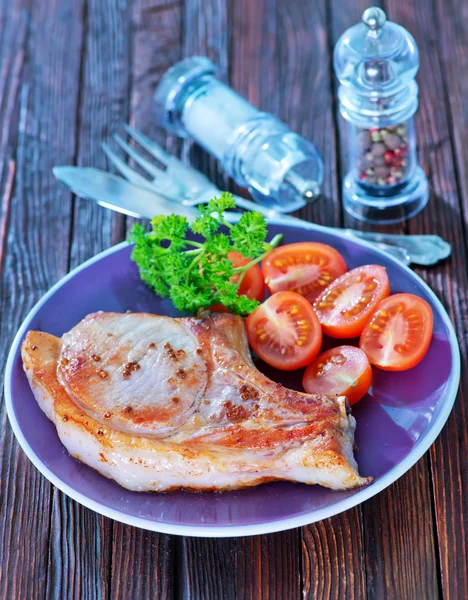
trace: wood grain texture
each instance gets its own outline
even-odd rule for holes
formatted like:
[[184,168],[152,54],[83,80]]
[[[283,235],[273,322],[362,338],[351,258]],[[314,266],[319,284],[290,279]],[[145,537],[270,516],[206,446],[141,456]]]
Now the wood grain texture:
[[[218,598],[229,600],[235,597],[236,575],[235,560],[237,548],[235,539],[230,538],[224,539],[202,540],[195,538],[185,538],[175,541],[176,595],[181,598],[202,598],[208,600],[214,600]],[[228,73],[228,58],[229,48],[228,39],[229,23],[228,7],[225,0],[194,0],[185,3],[183,17],[184,24],[182,42],[183,56],[198,55],[207,56],[219,67],[221,76],[226,77]],[[218,161],[189,141],[183,141],[182,157],[196,168],[207,174],[221,189],[227,189],[229,185],[228,179],[222,173]]]
[[173,539],[169,536],[138,529],[115,522],[114,527],[112,573],[112,583],[109,596],[112,600],[126,600],[130,599],[141,600],[154,598],[164,600],[174,598],[174,579],[177,573],[172,569],[173,561]]
[[366,582],[362,528],[360,510],[355,508],[331,519],[303,528],[302,551],[303,573],[304,586],[303,597],[312,599],[327,599],[342,598],[359,600],[366,597]]
[[[337,168],[339,164],[338,157],[336,117],[332,100],[333,81],[332,74],[332,45],[329,6],[326,2],[308,3],[282,3],[279,21],[280,44],[279,63],[282,70],[281,81],[285,83],[281,87],[281,116],[292,128],[313,141],[323,157],[325,173],[324,184],[324,197],[300,211],[300,217],[331,226],[339,226],[342,219]],[[336,518],[302,528],[302,581],[304,598],[334,598],[338,590],[343,598],[361,598],[365,587],[365,567],[362,549],[362,533],[361,510],[359,506]],[[334,560],[336,564],[330,565],[329,560]]]
[[[169,136],[157,125],[154,114],[153,95],[157,84],[165,72],[182,57],[183,0],[135,0],[132,4],[132,25],[131,68],[130,124],[138,130],[155,140],[171,152],[177,154],[180,150],[181,144],[179,140]],[[126,218],[127,234],[135,222],[134,218]]]
[[0,273],[1,275],[7,246],[7,238],[12,206],[13,188],[16,169],[15,152],[19,116],[18,105],[19,90],[22,78],[25,56],[25,51],[29,22],[29,14],[22,3],[15,6],[13,11],[6,10],[4,6],[0,6],[0,26],[2,34],[2,43],[0,47],[0,119],[3,125],[0,135],[0,192],[2,199],[0,207]]
[[314,2],[282,2],[278,4],[277,34],[278,44],[278,54],[276,60],[279,68],[275,85],[279,95],[279,116],[295,131],[313,142],[321,155],[324,165],[323,197],[313,204],[302,209],[298,215],[307,220],[317,222],[324,225],[339,226],[341,222],[341,207],[339,195],[339,184],[337,176],[337,135],[332,94],[331,65],[331,38],[328,29],[328,15],[329,7],[326,1],[321,0]]
[[299,598],[301,594],[300,530],[295,529],[268,535],[238,538],[239,542],[237,557],[237,598],[245,600],[286,600]]
[[[407,475],[392,486],[391,491],[387,491],[371,499],[361,506],[363,525],[362,529],[367,593],[369,598],[438,598],[437,559],[433,537],[434,519],[431,501],[429,461],[427,454]],[[369,5],[361,0],[353,3],[334,2],[332,6],[331,25],[334,44],[345,30],[353,24],[359,22],[362,13]],[[346,137],[344,133],[344,123],[340,116],[339,122],[341,133],[341,175],[346,174]],[[375,229],[375,227],[362,224],[345,214],[344,221],[346,226],[364,229]],[[385,226],[385,230],[394,233],[404,233],[408,225]],[[398,497],[400,501],[394,502],[388,498]],[[400,577],[394,575],[404,570]],[[383,7],[389,9],[388,3]]]
[[372,498],[362,506],[367,588],[367,597],[376,599],[387,598],[421,598],[434,599],[439,597],[437,564],[433,534],[433,524],[430,483],[428,479],[427,461],[421,460],[404,476],[376,497]]
[[[454,413],[445,430],[431,450],[432,470],[435,492],[435,503],[443,592],[445,598],[457,598],[464,595],[468,587],[468,537],[465,514],[468,501],[467,481],[468,477],[468,413],[466,402],[468,387],[466,376],[463,367],[461,389]],[[467,357],[466,344],[462,342],[468,339],[467,331],[466,288],[459,287],[465,285],[467,236],[468,203],[468,114],[466,102],[468,83],[465,77],[460,77],[458,73],[465,72],[468,64],[468,15],[466,3],[454,0],[444,3],[436,2],[434,18],[439,25],[437,39],[439,46],[441,73],[444,79],[448,119],[454,162],[454,172],[462,205],[461,215],[463,219],[462,227],[457,231],[465,245],[464,261],[460,261],[458,286],[447,294],[446,302],[454,306],[453,313],[460,331],[462,365],[466,365]]]
[[[152,96],[156,83],[167,68],[177,60],[181,44],[181,6],[177,3],[162,2],[158,0],[136,0],[131,6],[131,10],[122,15],[122,27],[131,26],[131,33],[122,47],[122,63],[126,64],[125,90],[122,86],[120,92],[125,104],[125,113],[117,117],[122,121],[131,122],[136,128],[153,137],[157,138],[152,109]],[[121,524],[114,523],[112,538],[112,556],[110,598],[126,600],[130,598],[172,598],[173,590],[173,539],[168,536],[152,532],[146,532]],[[127,227],[130,227],[135,219],[127,219]],[[129,107],[126,100],[130,100]]]
[[[116,0],[88,0],[84,14],[84,30],[85,36],[81,59],[80,104],[77,119],[79,130],[76,148],[76,164],[104,169],[109,165],[101,147],[102,142],[111,142],[112,135],[121,131],[122,124],[129,118],[131,28],[130,9],[127,3]],[[71,236],[70,268],[73,268],[95,254],[124,239],[125,231],[123,216],[103,208],[88,200],[75,198],[73,228]]]
[[[90,0],[82,9],[83,37],[79,75],[79,102],[76,117],[78,131],[75,146],[74,162],[80,165],[106,168],[106,161],[100,145],[128,119],[130,22],[128,6],[116,0]],[[58,598],[86,598],[99,599],[108,597],[111,568],[112,536],[113,522],[81,506],[55,490],[52,510],[47,587],[50,596]],[[69,269],[74,268],[83,261],[123,239],[124,233],[124,217],[102,208],[87,200],[74,198],[73,217],[71,225],[71,245],[69,257]]]
[[[260,109],[280,116],[281,101],[279,60],[278,59],[280,34],[278,2],[266,0],[254,2],[247,0],[237,0],[230,3],[231,57],[229,68],[230,82],[233,88]],[[238,556],[241,561],[237,566],[237,593],[239,598],[297,598],[300,592],[300,581],[301,564],[299,558],[300,530],[287,531],[274,536],[239,539]],[[287,566],[283,563],[285,556],[292,556],[296,557]],[[291,90],[289,81],[286,90]],[[233,190],[238,191],[237,185]]]
[[[359,21],[366,0],[288,0],[42,0],[0,0],[0,340],[2,350],[8,349],[17,327],[36,300],[71,267],[122,239],[132,221],[76,199],[52,178],[51,167],[56,164],[106,165],[100,145],[126,120],[206,172],[219,186],[239,191],[221,171],[217,162],[191,144],[166,136],[153,122],[152,93],[164,71],[183,56],[196,53],[211,56],[234,88],[263,110],[271,111],[316,144],[325,162],[325,199],[300,211],[302,217],[331,225],[362,226],[341,213],[340,180],[345,171],[346,149],[334,98],[336,88],[331,61],[333,45],[345,28]],[[273,535],[233,539],[176,538],[140,530],[102,518],[65,497],[38,473],[20,449],[7,422],[4,404],[0,405],[0,599],[85,598],[120,599],[175,598],[211,600],[236,598],[295,599],[465,598],[468,587],[466,503],[468,436],[468,376],[463,370],[461,392],[453,413],[430,453],[394,485],[361,506],[321,523]],[[389,230],[440,234],[455,245],[452,259],[432,269],[418,270],[448,308],[459,334],[463,365],[468,359],[468,247],[466,233],[468,201],[468,113],[464,104],[468,84],[463,74],[468,64],[468,12],[462,0],[416,0],[412,3],[384,0],[388,16],[412,31],[421,49],[420,92],[421,106],[416,119],[420,160],[429,177],[432,190],[430,207],[407,225]],[[6,351],[0,355],[0,369],[4,369]]]
[[[425,2],[418,0],[404,11],[397,1],[391,1],[390,14],[412,32],[419,43],[421,55],[421,67],[418,79],[420,84],[420,108],[416,121],[419,142],[425,170],[429,175],[432,188],[430,204],[422,214],[410,222],[411,233],[435,232],[452,241],[454,255],[444,264],[421,273],[449,311],[461,342],[462,365],[467,365],[467,292],[468,288],[466,231],[467,205],[464,176],[466,150],[459,146],[460,136],[466,134],[466,119],[457,110],[456,96],[463,84],[447,77],[446,32],[442,38],[440,31],[451,27],[453,54],[450,58],[452,69],[464,68],[461,54],[468,55],[468,40],[459,36],[467,29],[467,6],[449,4],[447,8],[439,6],[439,11],[427,10]],[[463,366],[460,392],[449,420],[430,451],[433,483],[431,493],[433,497],[437,527],[442,593],[444,598],[455,599],[466,596],[468,585],[468,573],[466,510],[468,499],[467,484],[468,466],[466,458],[468,449],[468,412],[466,404],[468,381],[467,370]]]
[[[2,349],[7,350],[23,317],[41,295],[67,271],[71,211],[70,192],[56,189],[50,167],[61,161],[71,162],[74,158],[80,53],[82,35],[81,20],[82,2],[65,5],[58,0],[33,4],[28,15],[22,3],[2,5],[2,30],[3,42],[0,54],[0,70],[7,78],[6,82],[2,79],[2,112],[6,120],[0,145],[2,161],[11,155],[16,163],[16,174],[9,214],[0,303]],[[11,429],[6,426],[5,408],[2,404],[0,436],[1,457],[0,526],[0,592],[4,598],[44,598],[46,591],[52,487],[28,460],[14,439]],[[6,355],[5,350],[0,357],[3,368]],[[24,59],[21,69],[16,61]],[[2,163],[2,178],[5,171]]]
[[[230,46],[229,81],[232,88],[260,110],[279,115],[280,107],[279,89],[277,85],[279,78],[279,66],[277,58],[278,50],[278,21],[277,0],[258,0],[254,2],[247,0],[230,0],[229,5],[229,27],[231,34]],[[248,193],[237,185],[233,184],[232,191],[244,196]]]
[[[2,129],[0,135],[0,175],[2,183],[2,193],[6,192],[6,197],[11,199],[12,183],[11,178],[13,155],[13,149],[16,144],[18,117],[18,95],[22,77],[25,58],[25,48],[30,18],[26,6],[22,3],[17,3],[12,11],[6,11],[4,7],[0,9],[0,26],[2,33],[2,43],[0,51],[0,119],[2,123]],[[9,220],[9,201],[5,201],[0,210],[0,219],[3,224],[0,251],[4,248],[6,233],[6,227]]]
[[[209,57],[217,66],[219,70],[219,77],[226,82],[229,78],[229,63],[230,45],[232,41],[230,34],[230,2],[226,0],[193,0],[184,4],[183,24],[183,56],[199,55]],[[191,140],[184,140],[182,151],[182,158],[204,173],[222,190],[230,189],[229,177],[223,172],[217,160],[199,148]]]
[[110,520],[96,514],[68,498],[65,494],[54,488],[51,514],[49,554],[46,589],[47,598],[99,599],[108,597],[108,581],[110,577],[110,557],[111,527]]
[[238,597],[236,590],[237,561],[238,549],[235,539],[209,539],[184,537],[175,539],[174,574],[174,597],[186,600],[192,599],[215,600],[222,598],[226,600],[232,600]]
[[464,0],[435,0],[432,17],[438,23],[437,32],[433,32],[432,41],[438,46],[441,74],[444,84],[444,92],[446,101],[448,122],[457,172],[457,180],[460,190],[464,211],[464,221],[467,222],[468,194],[468,153],[466,149],[468,145],[468,110],[466,104],[466,98],[468,94],[468,80],[460,75],[468,70],[468,8]]
[[182,58],[183,1],[155,0],[136,0],[133,4],[132,17],[133,30],[132,59],[131,123],[134,127],[164,143],[166,137],[164,133],[155,123],[153,107],[153,96],[156,85],[168,68]]
[[3,265],[6,249],[7,235],[11,211],[11,206],[12,200],[14,179],[16,170],[16,162],[11,159],[8,165],[8,170],[5,179],[1,180],[4,188],[1,205],[0,232],[0,272],[2,272]]

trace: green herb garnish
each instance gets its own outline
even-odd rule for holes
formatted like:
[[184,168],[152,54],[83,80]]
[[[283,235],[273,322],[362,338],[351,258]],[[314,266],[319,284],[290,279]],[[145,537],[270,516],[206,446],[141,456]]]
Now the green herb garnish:
[[[206,309],[215,304],[222,304],[232,312],[243,315],[251,313],[260,302],[238,295],[238,290],[246,271],[265,257],[281,241],[282,235],[275,236],[270,242],[266,243],[267,227],[264,216],[258,212],[245,212],[236,224],[228,223],[223,216],[224,211],[234,208],[235,202],[232,194],[226,192],[203,206],[199,206],[196,219],[190,225],[185,217],[175,215],[154,217],[151,222],[152,230],[148,234],[142,225],[134,224],[129,239],[136,244],[131,257],[138,265],[142,279],[161,297],[170,298],[177,309],[183,312],[196,313],[201,309]],[[235,251],[252,260],[245,266],[234,268],[228,257],[229,251]],[[204,241],[194,241],[186,238],[190,231],[200,236]],[[227,227],[227,233],[220,232],[221,225]],[[234,284],[230,279],[235,275],[240,275]]]

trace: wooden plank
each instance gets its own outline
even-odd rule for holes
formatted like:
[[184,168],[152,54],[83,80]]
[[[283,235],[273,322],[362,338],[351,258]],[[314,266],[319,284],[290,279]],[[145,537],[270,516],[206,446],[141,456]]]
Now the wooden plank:
[[[341,210],[338,187],[336,129],[332,92],[331,67],[331,45],[327,2],[309,3],[281,3],[278,22],[279,30],[279,57],[281,101],[281,116],[293,129],[315,143],[324,161],[324,196],[315,204],[300,210],[300,217],[326,225],[339,226],[341,219]],[[362,598],[365,587],[365,573],[362,548],[361,512],[357,507],[338,517],[302,528],[302,575],[303,597],[308,598],[331,598],[338,588],[345,598]]]
[[[184,13],[183,56],[199,55],[208,57],[219,67],[219,75],[221,79],[227,80],[229,76],[229,4],[228,0],[193,0],[184,4]],[[190,140],[185,140],[182,149],[182,158],[197,169],[207,174],[210,179],[221,189],[229,189],[229,178],[222,170],[217,160],[199,148]]]
[[[52,166],[62,161],[72,162],[74,156],[76,125],[75,119],[78,97],[78,82],[82,29],[82,1],[66,6],[59,0],[52,0],[47,3],[33,3],[30,16],[24,12],[24,3],[3,2],[1,11],[3,42],[0,53],[0,76],[2,121],[4,125],[0,146],[1,161],[12,156],[16,162],[16,178],[9,203],[7,193],[4,201],[9,217],[4,212],[1,219],[7,219],[8,226],[3,264],[0,314],[9,316],[0,320],[0,336],[7,349],[22,318],[43,293],[67,271],[71,210],[71,195],[67,190],[57,189],[51,171]],[[52,487],[37,471],[19,448],[6,421],[5,410],[2,404],[0,435],[1,464],[0,519],[0,578],[3,598],[45,598],[48,555]],[[26,61],[22,70],[19,64],[23,61],[27,27],[29,18],[29,35],[26,45]],[[23,79],[19,101],[17,94],[20,75]],[[2,367],[7,356],[1,355]]]
[[[128,119],[130,22],[128,5],[117,0],[89,0],[84,15],[84,41],[81,53],[79,103],[77,119],[78,128],[74,162],[80,165],[106,168],[106,161],[100,145]],[[52,510],[51,541],[49,552],[48,591],[58,597],[107,598],[111,571],[112,534],[113,522],[81,506],[55,490]],[[102,208],[87,200],[74,198],[69,269],[74,268],[83,261],[123,239],[124,235],[124,217]]]
[[[278,53],[279,49],[279,16],[277,1],[260,0],[254,3],[247,0],[238,0],[230,3],[230,28],[232,37],[229,73],[231,86],[258,108],[279,115],[281,102]],[[300,530],[295,530],[269,536],[263,536],[251,538],[239,538],[237,554],[237,594],[239,598],[298,597],[300,590]],[[280,595],[283,590],[288,590],[289,596]]]
[[19,116],[18,105],[18,99],[25,58],[25,50],[29,20],[29,16],[22,1],[18,0],[12,7],[7,7],[4,3],[0,5],[0,30],[2,34],[0,41],[0,119],[2,123],[2,130],[0,134],[0,192],[2,200],[0,207],[0,275],[2,274],[7,245],[7,237],[12,205],[13,187],[16,168],[15,151]]
[[66,598],[89,599],[108,598],[108,582],[110,578],[110,545],[112,533],[111,521],[101,516],[73,501],[54,487],[49,538],[49,556],[47,576],[47,597],[59,599]]
[[[236,571],[235,567],[236,549],[236,540],[231,538],[220,539],[182,538],[176,540],[176,563],[177,573],[176,596],[183,598],[224,599],[228,600],[235,597],[235,587]],[[184,56],[198,55],[207,56],[219,66],[221,74],[225,76],[228,70],[228,8],[225,0],[199,0],[185,3],[183,18],[184,24],[182,46]],[[195,146],[189,141],[185,141],[181,156],[196,168],[204,172],[221,188],[226,187],[228,181],[223,176],[216,160]]]
[[466,150],[468,143],[468,113],[466,105],[466,99],[468,92],[468,81],[461,74],[466,72],[468,68],[468,15],[466,11],[466,4],[461,0],[436,0],[433,17],[437,22],[437,31],[433,33],[431,38],[436,45],[438,45],[441,74],[444,84],[444,90],[445,102],[449,109],[447,116],[455,162],[456,170],[455,174],[460,191],[466,222],[466,212],[468,204],[468,154]]
[[[253,2],[246,0],[229,0],[229,28],[231,36],[228,75],[229,82],[233,89],[249,100],[256,108],[278,115],[280,103],[278,80],[278,69],[277,50],[278,39],[277,0],[260,0]],[[248,196],[248,192],[233,183],[232,191],[240,195]]]
[[[461,358],[463,366],[468,359],[466,313],[465,306],[468,287],[466,222],[468,202],[466,175],[466,153],[463,145],[466,139],[466,109],[462,101],[467,84],[459,74],[467,63],[468,49],[466,34],[468,30],[468,18],[465,5],[457,2],[437,3],[437,12],[429,10],[425,2],[418,0],[405,9],[395,1],[391,2],[389,14],[413,33],[419,45],[421,58],[421,67],[418,79],[420,84],[420,108],[416,121],[420,151],[432,188],[430,203],[427,209],[410,223],[411,233],[438,233],[453,244],[453,256],[446,263],[426,272],[423,276],[448,309],[456,328],[461,345]],[[455,599],[465,596],[468,588],[466,502],[466,458],[468,450],[468,380],[466,369],[462,369],[462,381],[458,399],[446,426],[430,451],[437,530],[442,592],[444,598]]]
[[0,49],[0,119],[2,123],[2,130],[0,134],[0,190],[2,201],[0,208],[0,276],[1,274],[6,252],[8,228],[10,219],[14,180],[16,169],[14,153],[16,142],[19,115],[18,106],[18,98],[25,58],[25,50],[29,20],[29,15],[22,1],[16,1],[12,7],[7,8],[4,4],[0,6],[0,30],[2,34]]
[[[130,50],[131,72],[130,109],[128,119],[135,128],[165,144],[165,136],[159,131],[154,122],[152,100],[155,86],[164,72],[180,58],[181,46],[182,7],[180,3],[157,0],[134,0],[131,17],[132,35],[129,46]],[[110,598],[126,600],[130,598],[172,598],[174,587],[174,542],[172,537],[151,532],[143,531],[115,522],[113,532],[112,577],[110,591]],[[127,218],[127,229],[136,220]]]
[[331,59],[330,48],[330,36],[327,19],[327,2],[322,0],[315,2],[283,2],[278,4],[278,55],[276,59],[278,66],[278,75],[275,84],[279,98],[279,107],[278,116],[290,126],[292,130],[302,135],[316,145],[324,163],[324,173],[323,196],[315,203],[301,210],[299,216],[307,220],[330,226],[339,226],[341,218],[337,172],[336,122],[333,107],[330,74]]
[[[252,101],[264,109],[275,113],[290,125],[292,129],[312,140],[322,154],[325,165],[324,197],[317,204],[303,209],[300,214],[304,218],[331,225],[339,225],[340,213],[337,191],[335,129],[334,117],[330,97],[329,45],[326,32],[326,3],[279,3],[277,16],[245,14],[242,30],[245,38],[235,41],[234,47],[240,52],[243,44],[248,44],[249,35],[256,40],[242,52],[249,57],[247,78],[251,85],[244,87],[244,93],[250,93]],[[303,529],[302,554],[302,581],[304,597],[311,597],[314,592],[316,570],[321,558],[318,548],[331,548],[330,539],[335,537],[333,521],[327,521],[325,526],[312,525]],[[344,582],[353,581],[353,587],[346,587],[347,591],[355,588],[358,592],[363,589],[364,573],[361,553],[352,552],[351,539],[342,536],[344,555],[351,559],[340,564],[339,577]],[[283,544],[288,547],[292,557],[291,562],[282,567],[288,573],[290,592],[299,593],[299,580],[294,578],[301,572],[298,560],[299,545],[291,540],[295,532],[287,532],[276,537],[284,542],[268,547],[280,554]],[[346,530],[353,531],[354,544],[360,542],[360,512],[354,509],[343,516]],[[247,589],[253,595],[261,591],[262,571],[251,568],[243,581],[249,582]],[[247,540],[242,544],[244,555],[249,548],[245,564],[263,564],[258,558],[260,545]],[[267,32],[263,44],[252,24],[256,20],[264,26]],[[320,580],[327,585],[336,575],[330,570],[326,569],[320,573]],[[268,565],[278,564],[279,560],[276,554],[267,561]],[[249,5],[243,12],[257,10],[261,13],[262,7]],[[277,38],[273,41],[271,32],[276,31]],[[314,545],[314,540],[319,540],[319,546]],[[296,597],[292,594],[278,597]]]
[[173,598],[174,575],[172,570],[173,558],[173,542],[171,536],[162,535],[114,522],[114,530],[112,567],[112,581],[109,598],[126,600],[133,599],[157,599],[164,600]]
[[367,592],[369,598],[422,598],[433,599],[439,597],[437,574],[437,559],[434,545],[430,480],[426,461],[420,460],[409,472],[390,487],[364,504],[362,508],[363,517],[367,579]]
[[166,137],[164,133],[155,122],[153,108],[153,95],[157,84],[166,70],[182,57],[182,28],[183,6],[182,1],[154,0],[135,0],[133,12],[132,73],[131,109],[130,118],[132,125],[146,134],[164,143]]
[[[108,162],[100,144],[105,141],[109,142],[113,133],[120,132],[122,124],[128,120],[131,76],[130,72],[131,14],[129,5],[118,0],[89,0],[86,11],[86,40],[82,55],[80,99],[80,111],[78,117],[79,133],[76,152],[76,163],[81,166],[91,166],[102,169],[108,168]],[[103,250],[123,240],[125,235],[124,217],[118,214],[98,206],[88,200],[75,198],[70,263],[70,269],[74,267]]]
[[10,159],[7,172],[6,177],[2,178],[3,196],[1,205],[0,222],[0,273],[2,272],[4,257],[6,253],[6,246],[8,229],[10,217],[13,186],[16,169],[16,163],[14,160]]
[[256,600],[297,599],[301,594],[301,581],[300,530],[294,529],[288,531],[272,534],[238,539],[239,547],[237,558],[237,597],[241,599]]
[[[367,582],[367,594],[372,598],[417,597],[434,598],[438,596],[437,579],[437,558],[435,553],[433,535],[433,517],[431,509],[431,490],[427,456],[402,479],[388,490],[362,505],[363,527],[363,546],[365,550],[365,558]],[[364,10],[368,7],[368,3],[360,1],[349,5],[337,2],[333,4],[331,17],[333,40],[333,45],[345,29],[359,21]],[[345,157],[347,153],[344,123],[340,119],[341,133],[341,162],[340,173],[343,177],[347,169]],[[375,229],[375,227],[362,224],[344,214],[345,226],[363,229]],[[377,228],[395,233],[403,233],[408,229],[405,224]],[[425,519],[421,525],[421,511],[424,511]],[[400,575],[404,569],[404,576]]]
[[312,526],[303,528],[302,551],[303,577],[304,585],[303,598],[324,599],[344,598],[359,600],[366,597],[364,565],[364,553],[362,535],[361,514],[359,508],[354,508],[331,519],[327,519]]
[[[468,412],[467,408],[468,388],[466,376],[462,369],[461,391],[453,413],[445,429],[431,450],[435,502],[443,594],[446,599],[455,599],[463,596],[468,588],[468,526],[464,514],[467,502],[466,485],[466,457],[468,453]],[[448,107],[448,123],[455,169],[450,174],[450,185],[440,179],[438,189],[442,201],[447,192],[452,196],[455,178],[462,207],[462,227],[456,230],[454,245],[457,249],[459,241],[464,240],[466,261],[467,244],[466,227],[468,208],[468,156],[466,150],[468,139],[468,114],[466,108],[466,99],[468,91],[468,82],[460,73],[465,72],[468,64],[468,17],[465,4],[456,0],[444,2],[437,1],[435,18],[438,24],[437,31],[432,34],[433,44],[439,43],[440,69],[444,82],[445,97]],[[460,265],[457,269],[457,278],[451,291],[447,290],[447,301],[453,305],[452,314],[458,327],[460,341],[466,340],[466,320],[463,308],[467,291],[465,278],[460,278],[466,271],[466,263],[460,260],[461,250],[455,254]],[[466,342],[461,344],[462,364],[466,364],[467,352]],[[456,202],[453,202],[453,216],[459,221]],[[458,284],[462,285],[462,293],[456,291]]]
[[[133,32],[131,50],[132,67],[131,71],[132,83],[130,112],[129,119],[132,126],[146,135],[155,140],[171,152],[177,154],[181,146],[180,140],[166,134],[162,128],[155,123],[153,97],[156,86],[165,72],[175,63],[182,58],[182,28],[183,6],[182,0],[134,0],[132,15],[132,26]],[[136,220],[128,217],[126,221],[128,233]]]
[[209,539],[199,538],[179,537],[175,540],[174,597],[186,600],[193,599],[233,600],[239,597],[236,593],[237,549],[235,538],[222,539]]

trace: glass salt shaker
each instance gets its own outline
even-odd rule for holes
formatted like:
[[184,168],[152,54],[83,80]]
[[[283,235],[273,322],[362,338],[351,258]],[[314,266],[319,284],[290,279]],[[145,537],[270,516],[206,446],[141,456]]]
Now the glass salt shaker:
[[165,73],[156,90],[154,98],[157,120],[170,132],[181,137],[191,137],[220,161],[224,170],[240,185],[248,188],[255,200],[280,212],[294,211],[320,197],[323,178],[323,166],[321,158],[314,146],[304,138],[294,133],[282,122],[270,114],[258,110],[216,77],[217,69],[213,62],[205,57],[192,56],[178,63]]
[[402,27],[386,20],[386,15],[380,8],[372,7],[363,12],[362,22],[348,29],[337,42],[334,53],[334,68],[340,83],[338,94],[341,114],[347,122],[348,172],[343,183],[343,203],[348,213],[359,220],[376,223],[394,223],[412,217],[424,208],[429,198],[427,177],[417,162],[413,116],[418,106],[418,88],[415,78],[419,65],[418,49],[413,37]]

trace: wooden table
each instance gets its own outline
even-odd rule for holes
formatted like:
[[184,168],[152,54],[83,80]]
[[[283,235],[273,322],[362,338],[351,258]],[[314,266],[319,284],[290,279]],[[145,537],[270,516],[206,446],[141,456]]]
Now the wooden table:
[[[324,224],[359,226],[343,213],[340,203],[340,180],[344,173],[331,58],[332,47],[345,28],[358,21],[368,3],[361,0],[42,0],[0,0],[0,92],[0,256],[1,282],[0,333],[2,366],[15,332],[32,305],[60,278],[85,259],[124,239],[131,221],[75,197],[55,181],[50,168],[58,164],[107,166],[100,144],[125,121],[161,140],[151,117],[151,95],[163,72],[184,55],[204,54],[216,61],[234,88],[262,109],[273,112],[316,143],[325,161],[325,199],[300,213],[302,217]],[[78,505],[48,483],[31,464],[15,441],[2,404],[0,436],[0,597],[9,600],[91,598],[293,599],[297,598],[460,599],[468,597],[467,534],[468,376],[464,368],[460,396],[443,432],[427,454],[401,479],[373,499],[330,520],[278,534],[236,539],[193,539],[150,533],[114,522]],[[466,218],[468,207],[468,77],[468,10],[463,0],[386,0],[387,15],[413,32],[421,51],[420,87],[421,106],[416,118],[420,160],[431,181],[431,201],[425,212],[395,231],[439,234],[453,243],[453,258],[433,269],[417,269],[447,307],[458,331],[464,365],[468,348]],[[222,187],[232,188],[213,160],[186,144],[182,151]],[[167,148],[177,151],[180,142],[169,138]]]

